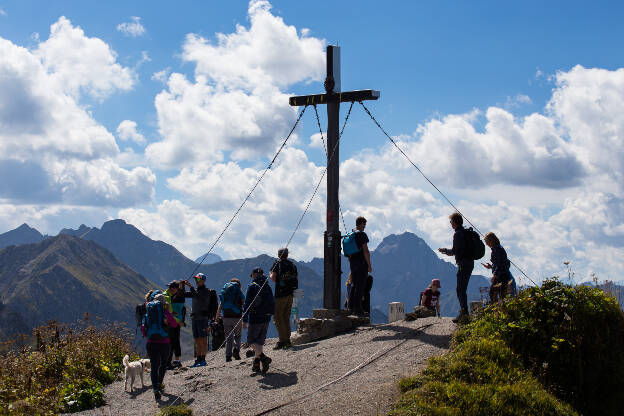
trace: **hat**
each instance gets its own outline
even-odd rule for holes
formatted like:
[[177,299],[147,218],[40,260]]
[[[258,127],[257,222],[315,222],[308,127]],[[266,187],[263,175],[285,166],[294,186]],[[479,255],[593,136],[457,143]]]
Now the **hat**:
[[433,279],[431,283],[432,285],[437,284],[438,287],[441,288],[440,280],[436,278],[437,279]]
[[259,267],[257,267],[252,270],[252,276],[254,273],[258,274],[263,275],[264,273],[263,269]]
[[203,273],[199,273],[194,276],[195,279],[199,279],[203,281],[206,281],[206,277]]
[[168,288],[179,288],[179,281],[175,280],[172,281],[168,283]]
[[289,253],[288,248],[280,248],[278,251],[278,257],[281,258],[285,256],[288,256]]

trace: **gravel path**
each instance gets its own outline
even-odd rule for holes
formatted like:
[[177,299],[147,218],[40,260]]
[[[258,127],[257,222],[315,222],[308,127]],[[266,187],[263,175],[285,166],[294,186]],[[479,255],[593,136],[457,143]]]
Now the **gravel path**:
[[[267,374],[250,376],[252,359],[225,363],[223,350],[207,357],[208,366],[197,369],[186,368],[167,373],[165,378],[166,390],[160,408],[178,398],[191,407],[196,415],[256,415],[266,411],[272,415],[374,415],[388,413],[398,394],[397,381],[402,377],[416,374],[420,371],[429,357],[442,354],[447,350],[455,326],[449,318],[427,318],[409,322],[403,321],[366,327],[336,337],[298,346],[286,351],[272,351],[275,340],[268,340],[266,350],[273,362]],[[159,407],[153,398],[148,375],[146,375],[146,387],[132,394],[124,391],[124,382],[115,382],[106,388],[107,405],[101,408],[79,413],[83,415],[154,415]],[[270,410],[291,401],[288,405]],[[337,379],[334,383],[321,387]]]

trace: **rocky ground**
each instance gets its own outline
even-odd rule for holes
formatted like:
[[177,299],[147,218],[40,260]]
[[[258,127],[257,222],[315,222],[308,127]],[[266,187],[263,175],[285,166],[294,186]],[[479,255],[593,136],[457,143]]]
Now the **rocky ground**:
[[184,368],[168,373],[165,378],[166,389],[161,404],[155,403],[150,386],[149,375],[145,377],[147,387],[136,389],[133,393],[125,392],[123,380],[106,387],[106,406],[80,413],[84,415],[153,415],[161,408],[175,402],[184,402],[192,408],[195,415],[258,415],[262,414],[281,415],[368,415],[387,414],[398,395],[397,381],[402,377],[412,375],[420,371],[429,357],[445,353],[455,326],[449,318],[424,318],[409,322],[404,321],[363,327],[343,335],[298,346],[286,351],[271,351],[276,340],[268,340],[266,352],[274,360],[268,373],[251,376],[252,358],[225,363],[223,349],[207,356],[208,366],[196,369]]

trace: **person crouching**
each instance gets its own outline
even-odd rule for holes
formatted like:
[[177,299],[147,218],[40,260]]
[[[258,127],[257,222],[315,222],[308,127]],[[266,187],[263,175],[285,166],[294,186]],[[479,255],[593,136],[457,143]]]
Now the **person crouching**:
[[247,341],[254,352],[254,359],[252,368],[252,372],[256,373],[260,371],[266,373],[272,360],[262,352],[265,342],[268,328],[271,318],[275,310],[275,301],[272,290],[262,269],[256,267],[251,273],[252,282],[248,287],[245,299],[243,319],[243,325],[247,330]]

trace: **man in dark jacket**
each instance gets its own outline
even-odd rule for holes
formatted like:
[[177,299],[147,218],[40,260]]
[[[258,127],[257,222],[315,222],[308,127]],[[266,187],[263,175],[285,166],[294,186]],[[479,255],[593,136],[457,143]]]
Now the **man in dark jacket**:
[[196,356],[196,360],[192,367],[206,366],[205,358],[208,348],[208,343],[207,338],[211,320],[215,319],[217,307],[217,301],[216,292],[206,287],[206,277],[203,273],[199,273],[193,277],[197,286],[197,290],[187,281],[184,283],[190,288],[190,292],[186,297],[192,297],[192,310],[191,314],[192,322],[192,330],[195,343]]
[[275,300],[270,286],[261,268],[255,268],[252,272],[251,276],[253,281],[248,287],[245,299],[243,321],[244,328],[247,328],[247,341],[255,353],[252,369],[254,373],[260,372],[260,364],[262,364],[262,372],[266,373],[272,360],[263,353],[263,349],[269,324],[275,309]]
[[348,304],[353,314],[362,316],[366,314],[363,307],[363,300],[365,296],[368,275],[372,272],[369,250],[367,244],[369,240],[364,230],[368,221],[361,216],[356,219],[356,227],[354,230],[355,241],[359,251],[349,256],[349,260],[352,279],[352,286],[350,291]]
[[457,267],[457,283],[456,290],[458,299],[460,306],[460,314],[452,322],[458,322],[468,316],[467,295],[467,289],[471,274],[474,267],[474,261],[466,243],[466,237],[465,230],[463,226],[463,217],[457,211],[449,216],[451,226],[454,230],[453,241],[453,246],[451,249],[445,248],[439,248],[438,251],[449,256],[455,256]]
[[271,280],[275,283],[275,307],[274,322],[279,335],[279,340],[274,349],[291,348],[290,336],[291,332],[290,323],[290,318],[293,301],[293,293],[298,287],[298,274],[297,269],[294,263],[287,258],[289,253],[287,248],[282,248],[278,250],[278,258],[274,263],[271,269],[270,276]]

